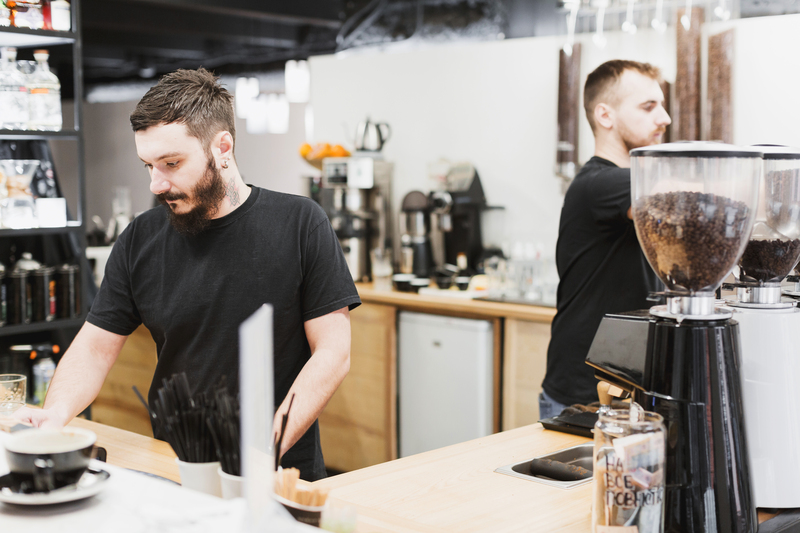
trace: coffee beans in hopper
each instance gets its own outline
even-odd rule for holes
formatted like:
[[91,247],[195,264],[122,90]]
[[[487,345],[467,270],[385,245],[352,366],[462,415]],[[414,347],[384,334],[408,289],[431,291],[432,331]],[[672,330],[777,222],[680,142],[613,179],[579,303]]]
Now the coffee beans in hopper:
[[780,281],[791,271],[800,252],[800,238],[791,240],[751,240],[748,244],[739,263],[741,271],[741,279],[763,282],[772,281]]
[[651,265],[670,290],[695,292],[712,289],[735,264],[745,235],[750,210],[745,203],[708,193],[679,191],[660,193],[638,200],[634,216],[638,234],[645,254]]

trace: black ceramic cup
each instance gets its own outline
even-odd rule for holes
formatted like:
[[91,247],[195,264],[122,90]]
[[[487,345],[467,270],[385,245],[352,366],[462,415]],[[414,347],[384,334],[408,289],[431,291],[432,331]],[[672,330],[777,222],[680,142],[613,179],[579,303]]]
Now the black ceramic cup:
[[15,432],[5,441],[6,457],[14,490],[21,493],[48,492],[77,482],[89,466],[93,446],[96,441],[96,435],[91,431],[75,428],[67,428],[61,431],[36,429],[27,429]]

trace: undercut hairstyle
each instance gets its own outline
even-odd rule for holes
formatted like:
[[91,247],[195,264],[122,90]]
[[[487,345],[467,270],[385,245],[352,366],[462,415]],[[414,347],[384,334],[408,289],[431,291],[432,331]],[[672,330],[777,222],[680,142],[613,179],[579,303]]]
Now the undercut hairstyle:
[[221,86],[217,77],[203,67],[195,70],[180,69],[165,75],[151,88],[139,102],[129,118],[134,132],[142,131],[154,126],[176,123],[184,124],[189,134],[199,139],[205,150],[209,152],[209,146],[215,135],[221,131],[229,131],[235,143],[235,118],[233,104],[233,97],[230,92]]
[[601,65],[588,75],[584,88],[584,107],[587,118],[593,132],[597,131],[594,116],[594,110],[599,103],[616,103],[615,99],[617,95],[615,93],[622,75],[627,70],[631,70],[661,82],[661,73],[658,68],[650,64],[627,60],[610,60]]

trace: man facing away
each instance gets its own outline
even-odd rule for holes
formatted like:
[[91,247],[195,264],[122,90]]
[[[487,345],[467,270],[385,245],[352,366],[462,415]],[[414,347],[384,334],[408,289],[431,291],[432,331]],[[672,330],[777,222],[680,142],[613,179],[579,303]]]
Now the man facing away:
[[662,286],[646,260],[639,246],[631,216],[630,149],[661,143],[665,130],[671,121],[664,107],[664,97],[659,84],[661,72],[650,64],[624,60],[612,60],[601,65],[588,76],[584,89],[584,108],[595,138],[595,154],[581,169],[567,191],[562,209],[556,253],[557,268],[560,279],[557,295],[557,313],[553,320],[543,390],[539,398],[541,420],[558,415],[566,406],[577,403],[586,404],[597,400],[595,372],[584,361],[601,320],[606,313],[627,311],[648,307],[647,297],[649,292],[661,290]]
[[310,199],[279,193],[244,184],[234,157],[235,125],[232,96],[208,70],[179,70],[163,77],[140,101],[131,116],[137,152],[150,176],[150,189],[162,204],[138,216],[122,233],[113,248],[101,287],[86,321],[59,364],[42,410],[20,409],[15,416],[41,427],[61,428],[94,400],[129,334],[144,323],[157,344],[158,362],[148,398],[152,404],[163,379],[185,371],[194,394],[212,390],[224,375],[232,394],[238,394],[238,326],[266,302],[273,306],[274,328],[275,421],[281,419],[292,393],[295,397],[283,441],[283,465],[299,467],[303,479],[312,480],[325,476],[316,419],[349,370],[350,336],[349,310],[361,304],[336,236],[323,210]]

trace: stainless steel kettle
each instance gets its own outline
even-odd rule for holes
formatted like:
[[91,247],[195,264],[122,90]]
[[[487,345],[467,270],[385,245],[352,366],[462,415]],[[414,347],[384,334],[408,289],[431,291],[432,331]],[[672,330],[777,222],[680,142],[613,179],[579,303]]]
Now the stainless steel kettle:
[[384,144],[391,137],[391,127],[386,123],[372,123],[368,117],[365,121],[359,123],[357,130],[354,144],[357,151],[370,151],[377,152],[382,150]]

